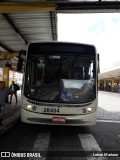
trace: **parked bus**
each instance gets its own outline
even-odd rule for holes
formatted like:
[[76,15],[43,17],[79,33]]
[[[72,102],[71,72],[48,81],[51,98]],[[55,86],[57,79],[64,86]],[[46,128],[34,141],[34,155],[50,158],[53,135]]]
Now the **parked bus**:
[[95,125],[96,121],[96,115],[98,103],[98,76],[99,64],[98,55],[96,52],[95,46],[86,44],[73,43],[61,42],[42,42],[40,43],[33,43],[29,44],[26,57],[22,96],[21,121],[27,123],[43,124],[56,125],[65,125],[82,126]]

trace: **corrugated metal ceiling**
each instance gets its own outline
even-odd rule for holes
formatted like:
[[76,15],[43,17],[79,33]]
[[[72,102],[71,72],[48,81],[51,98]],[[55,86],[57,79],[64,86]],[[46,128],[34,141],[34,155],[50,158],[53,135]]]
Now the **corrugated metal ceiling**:
[[[1,14],[0,17],[0,43],[7,47],[4,48],[9,48],[6,50],[11,51],[18,51],[24,49],[26,49],[26,43],[36,42],[41,41],[51,41],[55,39],[57,39],[56,24],[56,17],[55,13],[49,12],[37,12],[33,13],[13,13],[7,14],[7,18],[8,16],[10,20],[15,26],[21,34],[21,35],[15,31],[13,27],[11,27],[11,26],[4,16],[4,14]],[[25,41],[21,38],[23,37],[24,37]],[[22,37],[21,36],[22,34]]]
[[[46,0],[5,0],[0,2],[0,51],[3,52],[13,52],[15,51],[26,50],[26,48],[27,44],[32,42],[47,41],[57,40],[57,26],[56,21],[57,23],[56,17],[56,13],[48,6],[53,6],[51,7],[55,8],[55,0],[50,0],[52,1]],[[19,7],[19,9],[18,13],[14,12],[15,6]],[[25,7],[27,7],[26,8],[25,12],[19,10],[23,8]],[[28,12],[29,7],[32,7],[30,12]],[[11,5],[13,8],[13,14],[12,12]],[[39,11],[36,11],[36,5],[37,6],[37,10]]]

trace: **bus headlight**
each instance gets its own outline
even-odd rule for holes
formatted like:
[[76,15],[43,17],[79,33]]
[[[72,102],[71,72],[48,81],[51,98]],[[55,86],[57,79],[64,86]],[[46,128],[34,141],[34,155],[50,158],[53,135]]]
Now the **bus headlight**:
[[95,110],[95,108],[93,107],[87,107],[89,108],[85,108],[81,109],[83,110],[83,113],[88,113],[96,111]]
[[88,110],[86,111],[91,112],[92,110],[92,108],[90,107],[86,109]]
[[29,110],[32,110],[32,105],[28,105],[25,107]]
[[36,111],[37,107],[35,106],[33,106],[30,104],[27,105],[26,103],[24,106],[25,109],[33,111]]

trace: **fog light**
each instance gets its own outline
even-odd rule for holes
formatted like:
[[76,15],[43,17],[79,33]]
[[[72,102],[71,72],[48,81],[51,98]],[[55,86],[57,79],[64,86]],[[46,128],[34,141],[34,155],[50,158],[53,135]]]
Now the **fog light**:
[[24,104],[24,108],[28,107],[26,106],[28,105]]
[[35,106],[33,106],[32,110],[33,108],[33,111],[36,111],[37,107]]
[[83,113],[86,113],[87,112],[86,108],[83,108]]

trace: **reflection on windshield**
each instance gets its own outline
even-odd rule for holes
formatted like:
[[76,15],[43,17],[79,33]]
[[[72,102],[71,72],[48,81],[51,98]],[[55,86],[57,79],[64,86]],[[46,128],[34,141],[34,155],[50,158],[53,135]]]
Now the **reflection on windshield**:
[[94,96],[94,87],[95,83],[94,80],[62,80],[61,90],[61,94],[60,94],[62,102],[63,101],[68,101],[85,102],[92,99]]
[[24,89],[25,96],[34,100],[42,101],[55,102],[59,102],[76,103],[80,103],[87,102],[91,100],[95,97],[95,70],[94,57],[87,57],[72,55],[41,55],[39,56],[32,56],[28,57],[28,61],[27,66],[28,66],[26,75],[25,79],[25,91]]

